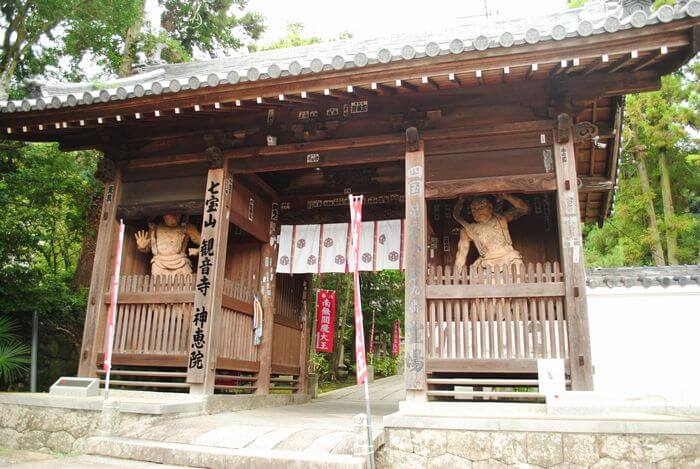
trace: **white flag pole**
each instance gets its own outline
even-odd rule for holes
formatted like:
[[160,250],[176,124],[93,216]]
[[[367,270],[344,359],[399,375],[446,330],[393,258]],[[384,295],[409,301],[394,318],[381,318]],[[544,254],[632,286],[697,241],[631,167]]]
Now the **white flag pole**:
[[360,288],[359,263],[359,248],[361,236],[362,214],[362,210],[363,196],[354,196],[350,193],[349,197],[351,221],[351,246],[350,271],[353,272],[354,280],[355,339],[355,348],[357,375],[358,381],[362,380],[364,385],[367,422],[368,452],[370,463],[370,469],[375,469],[375,459],[372,434],[371,409],[369,397],[368,376],[364,338],[363,318],[361,305]]
[[105,379],[104,400],[108,399],[111,368],[115,327],[115,319],[118,300],[118,295],[122,253],[125,227],[123,220],[120,220],[117,247],[113,272],[110,296],[110,304],[108,312],[106,334],[105,348],[103,368],[105,372]]

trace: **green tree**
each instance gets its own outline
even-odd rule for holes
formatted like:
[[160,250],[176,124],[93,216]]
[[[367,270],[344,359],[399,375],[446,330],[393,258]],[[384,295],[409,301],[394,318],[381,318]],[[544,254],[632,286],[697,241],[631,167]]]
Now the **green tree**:
[[[265,29],[264,19],[258,12],[243,12],[247,4],[247,0],[159,0],[159,4],[165,8],[161,16],[161,25],[168,37],[176,40],[191,55],[198,50],[214,57],[223,51],[240,49],[243,45],[242,36],[251,40],[258,39]],[[237,17],[236,11],[243,13]]]
[[700,166],[698,156],[697,126],[700,107],[699,106],[697,74],[700,67],[696,62],[682,71],[662,78],[661,90],[654,92],[628,96],[626,100],[620,182],[617,190],[614,214],[600,227],[587,227],[586,246],[587,263],[592,266],[644,265],[649,264],[659,265],[697,262],[700,249]]
[[303,23],[299,22],[288,23],[286,29],[288,34],[266,45],[257,48],[254,46],[251,47],[252,50],[270,50],[286,48],[313,44],[322,42],[324,40],[317,36],[303,37],[304,26]]
[[[121,54],[122,42],[121,38],[138,13],[137,3],[141,0],[7,0],[0,7],[0,24],[2,28],[2,50],[0,54],[0,94],[8,96],[13,80],[16,84],[26,77],[45,74],[50,69],[57,75],[66,75],[72,78],[79,78],[83,75],[78,71],[78,65],[84,56],[89,53],[96,63],[115,70]],[[66,70],[61,68],[62,58],[69,58],[70,67]]]

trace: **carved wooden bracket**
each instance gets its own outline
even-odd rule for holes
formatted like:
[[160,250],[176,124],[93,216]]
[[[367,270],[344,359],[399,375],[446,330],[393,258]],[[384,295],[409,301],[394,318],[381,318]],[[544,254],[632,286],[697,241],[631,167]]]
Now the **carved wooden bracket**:
[[569,115],[565,113],[562,113],[557,116],[557,142],[561,144],[569,142],[569,130],[571,126],[571,119]]
[[204,153],[209,163],[209,169],[218,169],[223,167],[224,159],[223,152],[219,147],[215,146],[211,146],[206,149]]
[[419,137],[418,130],[414,127],[410,127],[406,129],[406,150],[411,152],[418,151],[419,147]]
[[115,180],[116,170],[116,166],[113,160],[104,156],[99,162],[96,170],[94,174],[97,179],[106,184]]
[[591,139],[599,135],[599,131],[598,127],[594,124],[587,121],[576,123],[573,128],[573,137],[575,143],[580,143],[587,140]]

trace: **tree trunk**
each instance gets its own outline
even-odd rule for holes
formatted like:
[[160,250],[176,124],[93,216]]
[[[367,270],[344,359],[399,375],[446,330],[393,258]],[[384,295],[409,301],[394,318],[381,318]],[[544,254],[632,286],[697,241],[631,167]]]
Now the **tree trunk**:
[[[340,345],[342,338],[340,330],[341,326],[341,316],[340,311],[337,311],[335,322],[335,329],[334,348],[330,358],[329,369],[329,373],[331,380],[337,380],[337,377],[339,361]],[[337,274],[336,295],[340,294],[342,278],[342,274]]]
[[103,191],[99,191],[94,196],[91,204],[88,206],[86,216],[86,227],[83,236],[79,255],[75,272],[71,281],[72,288],[89,287],[92,271],[95,253],[97,233],[99,227],[101,210],[103,197]]
[[675,211],[673,206],[672,193],[669,173],[668,169],[667,154],[661,153],[659,160],[659,164],[661,176],[661,183],[665,228],[665,234],[667,247],[668,263],[671,265],[678,265],[677,252],[677,234],[674,225]]
[[339,368],[344,362],[344,333],[347,321],[347,314],[350,306],[351,290],[351,276],[345,273],[346,283],[344,288],[345,296],[343,303],[343,306],[340,312],[339,329],[339,338],[337,346],[337,355],[334,359],[334,365],[336,369],[336,375],[334,379],[337,379],[337,372]]
[[145,0],[142,0],[139,5],[139,14],[132,25],[127,30],[124,37],[124,48],[122,54],[122,58],[117,73],[120,78],[131,76],[132,67],[134,59],[134,46],[141,28],[143,20],[145,8]]
[[652,257],[655,266],[662,266],[666,265],[658,225],[657,219],[653,202],[653,195],[651,190],[644,156],[639,155],[637,158],[637,166],[642,192],[646,200],[646,209],[649,222],[649,228],[652,239]]

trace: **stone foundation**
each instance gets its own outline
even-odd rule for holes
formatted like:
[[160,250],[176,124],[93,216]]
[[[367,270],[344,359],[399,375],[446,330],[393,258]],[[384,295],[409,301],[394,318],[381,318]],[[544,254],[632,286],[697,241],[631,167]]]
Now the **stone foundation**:
[[[0,446],[15,449],[21,449],[67,453],[75,453],[82,452],[87,438],[99,434],[104,424],[101,411],[47,407],[12,404],[0,404]],[[109,425],[111,429],[118,430],[125,429],[138,422],[142,422],[156,418],[152,415],[116,413]]]
[[643,434],[611,434],[554,432],[482,431],[398,428],[386,427],[385,432],[385,444],[377,454],[377,467],[382,468],[428,468],[433,469],[476,468],[599,468],[700,468],[700,435],[665,434],[661,435]]

